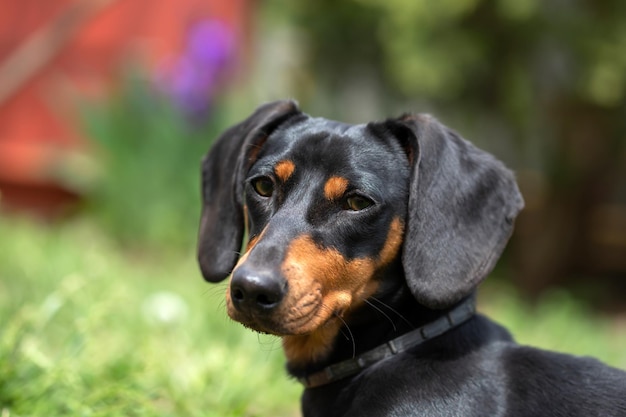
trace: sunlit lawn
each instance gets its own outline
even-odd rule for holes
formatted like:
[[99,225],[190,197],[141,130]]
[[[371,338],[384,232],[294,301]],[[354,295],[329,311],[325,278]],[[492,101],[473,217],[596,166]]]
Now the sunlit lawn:
[[210,286],[202,281],[191,254],[183,256],[122,251],[89,224],[75,224],[60,228],[44,229],[25,224],[11,225],[0,221],[0,409],[1,416],[296,416],[300,387],[284,375],[279,341],[266,336],[260,337],[230,322],[223,311],[223,285]]
[[[266,336],[259,336],[226,319],[223,302],[224,285],[210,285],[203,282],[197,270],[192,253],[124,250],[88,221],[80,221],[62,226],[44,227],[13,219],[0,220],[0,416],[299,416],[299,385],[285,376],[279,340]],[[535,308],[530,308],[510,291],[491,285],[481,295],[481,309],[511,328],[520,342],[582,354],[594,355],[616,366],[626,368],[626,325],[616,319],[599,319],[566,294],[556,293],[549,295]]]

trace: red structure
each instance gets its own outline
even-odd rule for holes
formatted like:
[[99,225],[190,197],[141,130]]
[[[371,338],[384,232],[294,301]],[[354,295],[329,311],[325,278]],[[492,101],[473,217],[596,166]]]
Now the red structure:
[[72,188],[63,178],[75,154],[88,152],[88,140],[81,135],[76,110],[81,98],[103,95],[112,85],[123,68],[131,63],[153,70],[179,52],[188,26],[201,19],[218,19],[231,27],[239,44],[245,43],[250,1],[246,0],[35,0],[0,0],[0,118],[0,206],[4,209],[33,211],[46,215],[57,215],[80,198],[80,191]]

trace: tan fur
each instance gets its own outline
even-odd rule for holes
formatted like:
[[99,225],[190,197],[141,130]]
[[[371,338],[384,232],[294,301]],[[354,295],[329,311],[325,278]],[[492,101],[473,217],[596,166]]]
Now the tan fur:
[[346,191],[349,183],[347,179],[342,177],[334,176],[327,180],[324,186],[324,194],[327,199],[332,201],[338,199],[342,197]]
[[[399,219],[393,219],[385,245],[378,258],[374,259],[366,258],[347,260],[336,250],[331,248],[321,249],[306,235],[295,240],[290,247],[287,257],[283,265],[283,272],[290,285],[290,296],[303,292],[308,288],[321,288],[322,294],[316,307],[317,312],[310,321],[303,322],[299,329],[291,329],[293,334],[283,337],[283,345],[287,359],[292,364],[305,363],[323,358],[330,350],[333,342],[343,324],[340,318],[362,304],[366,299],[374,294],[379,284],[373,280],[376,270],[390,263],[397,255],[402,242],[403,224]],[[280,314],[286,314],[286,318],[301,313],[296,310],[290,310]]]
[[291,176],[295,170],[295,165],[292,161],[286,160],[278,162],[274,168],[274,171],[276,175],[282,182],[286,182]]

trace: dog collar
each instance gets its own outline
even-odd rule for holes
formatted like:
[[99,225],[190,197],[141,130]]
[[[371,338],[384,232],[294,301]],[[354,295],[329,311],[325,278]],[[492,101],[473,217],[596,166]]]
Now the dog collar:
[[334,382],[355,374],[368,367],[399,353],[404,352],[440,335],[470,319],[476,313],[475,297],[470,297],[436,320],[416,329],[404,334],[358,356],[329,366],[319,371],[297,379],[307,388],[314,388]]

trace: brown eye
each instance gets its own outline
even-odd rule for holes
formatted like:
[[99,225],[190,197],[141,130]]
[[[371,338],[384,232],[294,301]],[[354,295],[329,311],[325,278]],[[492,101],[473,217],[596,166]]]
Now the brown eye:
[[346,199],[346,204],[347,208],[354,211],[358,211],[363,210],[373,205],[373,202],[369,199],[365,197],[359,196],[351,196]]
[[270,178],[266,177],[260,177],[252,180],[252,185],[256,193],[264,197],[269,197],[273,194],[274,188],[274,183]]

